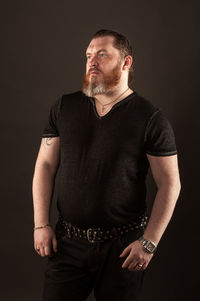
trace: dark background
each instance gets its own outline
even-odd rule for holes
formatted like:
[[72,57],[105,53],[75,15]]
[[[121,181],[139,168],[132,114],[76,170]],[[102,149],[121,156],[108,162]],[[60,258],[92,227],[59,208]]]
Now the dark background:
[[[134,88],[137,92],[165,111],[175,131],[182,185],[182,191],[173,217],[159,245],[159,249],[147,270],[142,299],[155,301],[194,300],[198,299],[198,264],[199,252],[198,245],[199,191],[199,162],[198,158],[199,148],[199,64],[199,8],[198,1],[114,1],[84,1],[80,2],[59,0],[55,1],[31,1],[25,0],[11,1],[7,0],[0,3],[1,41],[1,140],[1,185],[1,286],[0,299],[6,301],[14,300],[27,301],[40,300],[44,269],[46,260],[39,257],[33,249],[33,220],[31,187],[35,161],[39,148],[42,130],[51,104],[63,93],[68,93],[81,89],[82,76],[85,68],[85,50],[93,33],[102,28],[118,30],[128,36],[134,46],[136,61]],[[155,190],[151,175],[148,178],[149,193],[147,198],[151,204]],[[92,295],[87,300],[94,300]]]

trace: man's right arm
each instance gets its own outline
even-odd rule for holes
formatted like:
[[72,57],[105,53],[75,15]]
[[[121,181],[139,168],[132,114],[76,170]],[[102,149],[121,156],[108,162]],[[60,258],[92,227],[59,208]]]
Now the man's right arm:
[[[43,226],[49,223],[50,205],[54,186],[55,176],[59,165],[60,157],[59,158],[60,150],[60,137],[50,137],[48,138],[42,138],[40,147],[38,155],[35,166],[32,185],[33,200],[34,216],[34,226],[39,227]],[[34,231],[34,246],[35,250],[39,249],[41,251],[37,252],[42,256],[50,256],[52,253],[52,246],[55,253],[57,250],[57,243],[56,239],[55,234],[51,227],[46,227]]]

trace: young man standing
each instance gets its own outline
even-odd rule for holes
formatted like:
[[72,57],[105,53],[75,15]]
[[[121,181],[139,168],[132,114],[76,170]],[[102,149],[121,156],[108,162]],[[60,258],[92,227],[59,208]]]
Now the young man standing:
[[[121,34],[110,30],[100,30],[93,37],[86,51],[87,63],[81,91],[62,96],[51,107],[47,123],[43,131],[41,144],[35,167],[33,183],[34,221],[35,225],[34,236],[34,246],[39,255],[48,259],[44,285],[43,301],[81,301],[85,300],[93,288],[96,301],[124,301],[137,300],[141,289],[144,273],[171,218],[180,190],[180,183],[174,134],[171,125],[161,110],[154,107],[151,103],[129,88],[133,72],[133,58],[132,48],[127,38]],[[147,223],[146,208],[146,191],[145,180],[149,165],[157,187],[157,192],[150,217]],[[59,216],[55,231],[49,226],[49,213],[55,177],[59,166],[60,169],[57,201]]]

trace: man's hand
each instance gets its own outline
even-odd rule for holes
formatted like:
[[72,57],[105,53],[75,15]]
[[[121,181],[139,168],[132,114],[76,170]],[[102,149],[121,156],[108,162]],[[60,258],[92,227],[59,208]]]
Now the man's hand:
[[38,229],[34,231],[34,247],[37,253],[43,257],[47,256],[51,257],[53,255],[52,250],[55,252],[57,252],[57,241],[56,236],[52,228],[50,227],[45,227],[47,228]]
[[143,247],[138,240],[135,241],[127,246],[120,255],[121,258],[127,255],[129,255],[124,262],[122,266],[122,268],[127,268],[131,271],[145,270],[153,256],[153,254],[146,253]]

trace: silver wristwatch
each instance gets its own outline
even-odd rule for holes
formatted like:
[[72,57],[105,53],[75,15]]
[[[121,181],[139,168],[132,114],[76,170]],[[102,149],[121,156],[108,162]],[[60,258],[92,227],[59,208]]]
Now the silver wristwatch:
[[147,253],[151,253],[152,254],[156,251],[157,247],[155,243],[151,241],[146,240],[142,235],[138,240],[144,248]]

